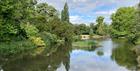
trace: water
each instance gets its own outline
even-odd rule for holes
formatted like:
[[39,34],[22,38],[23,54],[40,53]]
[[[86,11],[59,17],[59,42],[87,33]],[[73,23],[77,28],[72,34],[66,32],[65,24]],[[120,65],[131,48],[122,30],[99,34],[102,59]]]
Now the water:
[[[102,46],[98,48],[94,49],[79,49],[73,48],[73,49],[68,46],[67,47],[65,46],[58,47],[59,49],[48,55],[49,52],[48,51],[36,56],[27,55],[14,59],[10,59],[6,61],[4,61],[0,63],[0,71],[135,71],[137,70],[137,66],[136,57],[132,51],[131,52],[131,48],[135,47],[132,44],[126,43],[124,39],[114,40],[110,39],[106,39],[104,40],[99,40],[99,41]],[[52,50],[54,50],[53,48]],[[49,51],[51,51],[50,49]]]

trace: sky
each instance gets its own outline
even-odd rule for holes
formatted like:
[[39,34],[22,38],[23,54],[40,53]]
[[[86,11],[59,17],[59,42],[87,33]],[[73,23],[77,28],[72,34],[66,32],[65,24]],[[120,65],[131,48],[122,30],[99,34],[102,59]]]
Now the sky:
[[114,14],[116,10],[121,7],[136,6],[136,3],[137,5],[139,1],[140,3],[140,0],[37,0],[41,3],[44,2],[49,3],[47,4],[54,6],[60,13],[63,8],[66,1],[67,2],[69,7],[70,21],[74,24],[79,24],[83,23],[85,24],[94,23],[96,22],[96,18],[99,16],[104,16],[105,18],[105,22],[107,23],[111,23],[111,21],[110,17],[113,12]]

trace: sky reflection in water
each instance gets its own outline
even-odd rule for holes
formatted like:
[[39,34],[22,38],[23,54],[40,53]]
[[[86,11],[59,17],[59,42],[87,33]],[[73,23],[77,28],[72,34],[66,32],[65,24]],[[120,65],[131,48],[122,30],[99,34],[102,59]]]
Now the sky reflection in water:
[[[100,43],[102,46],[103,47],[98,48],[94,51],[90,51],[80,50],[81,49],[77,50],[73,50],[70,55],[70,70],[68,71],[130,71],[124,67],[119,66],[115,61],[111,59],[112,51],[114,47],[115,49],[116,45],[116,44],[111,41],[113,40],[109,39],[107,39],[105,40]],[[57,69],[57,71],[65,71],[64,68],[65,67],[61,64],[60,68]],[[98,51],[102,51],[104,54],[101,56],[100,57],[97,53]]]

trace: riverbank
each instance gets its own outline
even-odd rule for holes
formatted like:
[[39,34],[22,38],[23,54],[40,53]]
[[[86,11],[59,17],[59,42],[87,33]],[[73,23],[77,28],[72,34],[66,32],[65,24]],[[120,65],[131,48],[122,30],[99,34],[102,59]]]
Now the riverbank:
[[73,42],[72,45],[73,47],[86,48],[94,48],[99,46],[99,45],[96,41],[90,40],[80,40],[82,41]]

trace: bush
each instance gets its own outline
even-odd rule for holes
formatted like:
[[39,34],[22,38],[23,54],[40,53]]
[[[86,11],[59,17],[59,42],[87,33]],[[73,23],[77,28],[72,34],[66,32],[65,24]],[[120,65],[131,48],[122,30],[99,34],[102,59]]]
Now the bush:
[[45,44],[43,40],[42,41],[41,37],[31,37],[29,38],[36,46],[41,47],[45,46]]
[[39,36],[43,39],[46,44],[47,42],[47,45],[55,44],[57,41],[57,36],[53,34],[46,32],[43,32],[39,33]]
[[9,57],[19,54],[21,54],[35,48],[34,44],[33,44],[28,40],[22,40],[24,41],[10,42],[5,43],[7,42],[1,42],[0,45],[0,57]]
[[81,40],[80,37],[81,36],[73,36],[73,41],[77,41]]
[[20,25],[22,29],[24,29],[27,35],[27,37],[34,36],[40,31],[35,27],[36,26],[29,24],[31,23],[26,23],[28,24],[22,24]]

